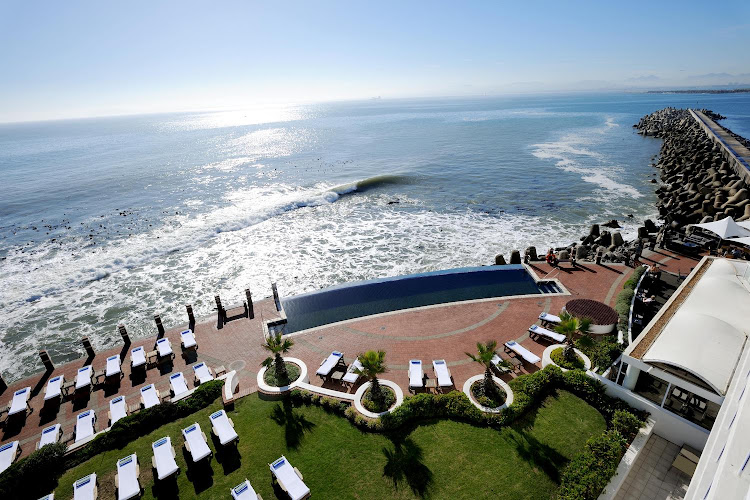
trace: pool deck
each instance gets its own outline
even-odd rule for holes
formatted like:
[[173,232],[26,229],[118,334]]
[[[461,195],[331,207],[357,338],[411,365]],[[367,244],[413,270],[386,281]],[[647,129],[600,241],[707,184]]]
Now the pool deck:
[[[321,361],[333,350],[343,351],[347,365],[361,352],[372,349],[385,351],[388,370],[381,378],[398,383],[406,394],[408,387],[407,365],[410,359],[421,359],[428,378],[434,378],[431,362],[437,359],[446,359],[458,391],[468,378],[482,372],[481,368],[469,360],[464,352],[475,352],[477,342],[496,340],[501,349],[504,342],[515,340],[540,357],[548,343],[528,338],[527,328],[536,323],[540,312],[558,313],[569,299],[589,298],[613,305],[617,295],[633,270],[621,264],[600,265],[585,263],[572,270],[567,263],[561,271],[541,262],[534,262],[530,267],[538,278],[558,278],[571,295],[545,295],[501,298],[439,305],[372,316],[292,334],[294,346],[288,355],[304,360],[310,372],[310,384],[347,392],[338,382],[322,382],[314,373]],[[138,406],[140,386],[153,382],[163,397],[169,394],[169,374],[182,371],[193,389],[193,364],[202,360],[213,368],[224,366],[227,371],[236,370],[239,377],[240,396],[257,390],[256,378],[261,362],[268,356],[261,346],[263,342],[262,318],[271,319],[277,315],[273,300],[266,299],[255,303],[253,319],[243,318],[230,321],[219,330],[215,317],[199,320],[194,329],[199,349],[193,354],[183,358],[180,347],[179,332],[187,327],[182,325],[167,330],[166,335],[171,341],[176,356],[172,364],[147,370],[145,377],[136,378],[131,374],[129,350],[142,345],[149,351],[153,349],[156,337],[135,339],[125,350],[122,346],[99,352],[93,358],[81,359],[59,366],[51,373],[40,373],[21,381],[13,382],[0,395],[0,404],[8,404],[16,390],[28,386],[32,387],[31,412],[20,425],[4,425],[1,436],[3,443],[20,440],[23,457],[33,451],[43,428],[58,422],[62,424],[64,441],[72,438],[76,413],[93,408],[97,415],[96,431],[107,428],[108,401],[115,396],[124,395],[129,407]],[[45,385],[50,378],[64,373],[66,381],[74,380],[78,368],[90,363],[96,371],[103,370],[108,356],[121,354],[124,377],[115,389],[98,384],[88,397],[75,400],[66,398],[59,407],[43,409]],[[657,261],[664,270],[685,275],[699,261],[664,250],[655,253],[645,250],[642,261],[650,265]],[[519,372],[502,376],[505,380],[540,369],[539,365],[523,365]]]

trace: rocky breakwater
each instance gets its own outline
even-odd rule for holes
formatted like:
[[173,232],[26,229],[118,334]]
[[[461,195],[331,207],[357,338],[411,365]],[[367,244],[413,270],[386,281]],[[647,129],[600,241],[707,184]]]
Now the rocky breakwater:
[[[660,171],[661,184],[656,191],[659,200],[657,204],[660,215],[672,229],[680,229],[689,224],[713,221],[729,216],[741,221],[750,219],[750,192],[747,185],[734,171],[723,157],[719,146],[713,143],[686,109],[665,108],[644,117],[634,126],[641,134],[662,138],[663,142],[656,166]],[[700,110],[714,120],[724,118],[708,110]]]

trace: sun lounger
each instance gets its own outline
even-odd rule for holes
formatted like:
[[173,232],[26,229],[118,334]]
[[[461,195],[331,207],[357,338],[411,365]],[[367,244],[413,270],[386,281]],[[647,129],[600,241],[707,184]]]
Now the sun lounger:
[[505,348],[508,350],[513,352],[519,356],[525,361],[531,364],[537,363],[541,361],[541,358],[531,352],[516,342],[515,341],[505,342]]
[[91,388],[93,378],[94,374],[93,368],[89,365],[79,369],[77,373],[76,380],[75,389],[76,391],[87,388]]
[[437,378],[439,388],[440,387],[448,387],[453,386],[453,382],[451,376],[450,371],[446,364],[445,360],[433,360],[433,369]]
[[110,426],[115,424],[119,420],[127,416],[127,407],[124,396],[119,396],[109,401],[109,416]]
[[22,412],[26,412],[28,408],[28,401],[30,397],[31,393],[31,387],[26,387],[26,388],[18,390],[14,393],[13,397],[8,410],[8,417]]
[[[492,365],[497,369],[500,374],[506,373],[511,371],[511,368],[503,365],[504,360],[496,353],[491,360]],[[516,361],[520,367],[520,361]]]
[[300,500],[310,496],[310,490],[303,481],[302,475],[296,467],[292,467],[284,456],[271,463],[269,466],[274,478],[280,486],[289,496],[293,500]]
[[141,402],[144,408],[150,408],[159,404],[160,404],[160,398],[159,393],[152,384],[148,384],[150,385],[145,386],[140,389],[141,395]]
[[121,361],[119,355],[114,355],[107,358],[106,362],[106,366],[105,377],[108,378],[121,375]]
[[424,383],[424,374],[421,360],[410,360],[409,365],[408,371],[409,377],[409,388],[419,388],[423,387]]
[[321,363],[319,368],[316,372],[316,374],[322,377],[327,377],[338,363],[343,362],[343,353],[334,351],[324,360]]
[[181,344],[183,349],[197,349],[197,343],[195,339],[194,333],[190,329],[180,332]]
[[540,326],[536,325],[532,325],[528,330],[531,335],[539,336],[540,335],[545,337],[553,341],[560,342],[564,342],[566,338],[565,335],[560,334],[544,328]]
[[560,317],[558,316],[543,312],[539,315],[539,319],[542,323],[543,325],[552,324],[559,324],[561,321]]
[[50,494],[44,496],[38,499],[39,500],[54,500],[54,493],[50,493]]
[[193,366],[195,383],[197,385],[213,380],[214,378],[212,371],[205,363],[201,362]]
[[236,486],[230,490],[233,500],[261,500],[261,497],[255,492],[250,483],[247,479],[244,482]]
[[344,383],[355,384],[359,378],[359,374],[354,371],[358,369],[361,370],[363,367],[359,360],[357,358],[348,368],[346,373],[342,379]]
[[75,436],[75,442],[78,442],[94,435],[96,418],[94,410],[88,410],[79,414],[76,419]]
[[43,430],[40,440],[37,444],[37,449],[39,449],[46,445],[50,444],[54,444],[58,442],[62,435],[61,425],[59,423],[48,427]]
[[153,457],[152,458],[152,467],[156,470],[158,479],[162,480],[178,472],[179,469],[176,463],[175,458],[176,454],[172,445],[170,437],[165,437],[158,440],[152,444]]
[[190,454],[193,462],[197,462],[211,455],[211,451],[207,444],[207,440],[198,423],[195,423],[181,431],[185,440],[185,447]]
[[210,415],[213,435],[216,435],[222,445],[225,445],[239,438],[234,428],[233,421],[229,418],[224,410],[220,410]]
[[146,365],[147,361],[146,360],[145,351],[144,347],[140,346],[131,350],[131,368],[137,368]]
[[156,346],[159,358],[169,357],[173,357],[173,351],[171,346],[171,342],[166,338],[162,338],[156,341]]
[[62,387],[64,383],[64,375],[60,375],[49,379],[45,391],[44,401],[56,399],[61,399],[62,395]]
[[77,480],[74,484],[74,500],[96,500],[98,496],[97,477],[95,473]]
[[189,391],[187,384],[182,372],[179,372],[174,374],[170,375],[170,386],[173,397],[177,397]]
[[9,468],[16,459],[20,453],[20,446],[17,440],[10,443],[0,446],[0,474],[4,471]]
[[140,495],[140,490],[139,477],[140,471],[136,453],[117,461],[117,472],[115,479],[118,500],[128,500]]

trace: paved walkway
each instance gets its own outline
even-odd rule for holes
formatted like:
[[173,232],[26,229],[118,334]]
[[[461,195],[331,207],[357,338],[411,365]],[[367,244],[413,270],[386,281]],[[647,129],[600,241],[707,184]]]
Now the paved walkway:
[[631,469],[619,492],[615,495],[615,500],[680,500],[685,497],[691,478],[685,474],[670,466],[680,451],[679,446],[653,433],[649,440]]
[[713,135],[712,139],[719,144],[730,155],[734,158],[735,163],[739,164],[741,176],[747,181],[750,180],[750,150],[712,120],[700,111],[692,110],[697,120],[710,135]]
[[[431,360],[445,359],[450,367],[456,388],[460,390],[466,379],[482,371],[467,358],[465,352],[475,352],[477,342],[496,340],[499,346],[512,339],[541,357],[547,344],[529,339],[526,329],[536,322],[540,312],[558,313],[569,299],[590,298],[613,305],[619,291],[633,270],[622,265],[585,263],[575,268],[554,269],[540,261],[530,267],[539,278],[558,278],[571,295],[560,296],[544,295],[447,304],[378,315],[293,334],[294,346],[288,355],[302,359],[312,372],[310,383],[345,391],[338,382],[323,382],[314,375],[316,367],[333,350],[344,351],[346,363],[352,362],[358,353],[372,349],[386,351],[388,370],[383,377],[399,384],[406,394],[408,390],[407,366],[410,359],[422,359],[428,378],[433,378]],[[255,317],[235,319],[219,328],[215,317],[199,320],[194,329],[199,348],[193,356],[181,357],[179,334],[187,325],[179,325],[166,332],[177,355],[173,363],[150,369],[141,378],[131,374],[129,350],[141,344],[152,351],[156,337],[140,339],[127,348],[118,348],[98,353],[91,359],[79,360],[57,367],[51,374],[39,374],[13,384],[0,395],[3,405],[10,401],[15,390],[28,386],[32,387],[31,412],[21,426],[5,426],[1,436],[3,443],[19,439],[25,455],[32,452],[43,428],[57,422],[61,423],[66,438],[71,439],[76,415],[86,409],[94,409],[98,417],[97,431],[107,427],[108,400],[117,395],[124,395],[129,406],[138,406],[140,386],[153,382],[162,394],[169,394],[168,374],[182,371],[193,388],[192,364],[201,360],[214,368],[221,365],[238,373],[241,392],[257,391],[256,376],[261,363],[269,354],[262,349],[263,333],[261,320],[276,317],[276,311],[272,299],[255,303]],[[61,374],[73,381],[78,368],[90,363],[96,371],[104,369],[107,356],[121,354],[125,376],[118,387],[97,386],[90,396],[43,408],[44,387],[49,378]],[[536,371],[540,366],[527,364],[517,373],[505,376],[506,381],[520,374]],[[665,252],[659,255],[668,271],[673,259]]]

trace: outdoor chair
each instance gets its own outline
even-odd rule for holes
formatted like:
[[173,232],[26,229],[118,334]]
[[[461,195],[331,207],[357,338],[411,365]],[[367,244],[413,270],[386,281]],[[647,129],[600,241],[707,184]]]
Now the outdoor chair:
[[131,368],[133,369],[142,367],[146,367],[147,363],[144,346],[140,346],[131,350]]
[[531,325],[528,330],[530,337],[538,339],[540,335],[541,336],[558,343],[565,342],[566,336],[547,329],[537,325]]
[[75,391],[86,389],[90,391],[92,387],[94,374],[93,368],[89,365],[78,369],[76,377]]
[[54,444],[58,442],[62,436],[62,430],[61,425],[58,423],[44,429],[41,435],[40,441],[36,444],[36,449],[40,449],[44,446],[50,444]]
[[208,446],[206,436],[202,431],[198,423],[194,423],[194,424],[182,430],[185,448],[189,452],[194,463],[198,462],[203,459],[210,456],[212,452]]
[[250,483],[246,478],[244,482],[230,489],[231,495],[234,500],[262,500],[261,495],[256,493]]
[[156,347],[158,354],[160,360],[168,359],[172,359],[174,357],[174,353],[172,349],[171,343],[168,338],[162,338],[156,341]]
[[303,481],[303,476],[296,467],[292,467],[284,456],[283,456],[269,465],[274,481],[280,486],[282,490],[288,494],[291,500],[301,500],[310,496],[310,489]]
[[76,481],[73,486],[74,490],[74,500],[96,500],[98,496],[97,477],[95,473],[89,475]]
[[180,332],[181,344],[183,350],[193,349],[193,350],[197,349],[197,343],[194,334],[195,333],[190,329]]
[[105,379],[110,380],[115,377],[119,378],[123,376],[121,369],[121,360],[119,355],[114,355],[107,358],[106,362]]
[[238,439],[238,435],[234,428],[234,424],[231,418],[229,418],[224,410],[220,410],[210,415],[212,429],[212,433],[219,439],[220,443],[224,446]]
[[64,382],[64,375],[60,375],[49,379],[49,380],[46,386],[45,391],[44,401],[56,400],[60,401],[62,398],[62,389]]
[[519,356],[525,361],[531,364],[537,363],[541,361],[541,358],[522,346],[518,343],[514,341],[504,343],[506,351],[512,352]]
[[1,446],[0,447],[0,473],[1,473],[10,467],[20,454],[21,452],[20,444],[18,440],[6,444]]
[[332,371],[339,363],[343,363],[343,353],[334,351],[325,359],[321,362],[320,366],[316,372],[316,374],[322,378],[329,376]]
[[359,360],[355,358],[355,361],[348,367],[347,371],[343,377],[342,380],[343,383],[353,385],[356,383],[360,376],[355,370],[361,370],[363,367]]
[[155,388],[153,384],[148,384],[150,385],[145,386],[140,389],[142,407],[146,408],[150,408],[161,403],[160,398],[159,391]]
[[118,420],[127,416],[128,412],[126,401],[124,396],[118,396],[109,401],[109,411],[108,415],[110,426],[114,425]]
[[551,324],[558,324],[561,322],[561,318],[558,316],[543,312],[539,315],[539,319],[544,327]]
[[195,385],[199,385],[210,381],[214,379],[213,371],[203,362],[193,365],[194,375],[194,381]]
[[12,399],[8,409],[8,417],[24,412],[24,415],[29,408],[29,401],[31,393],[31,387],[27,387],[22,389],[15,391]]
[[179,372],[174,374],[170,375],[170,390],[174,399],[182,395],[187,393],[189,390],[186,381],[182,372]]
[[117,491],[117,496],[118,500],[128,500],[139,496],[141,492],[139,480],[140,470],[136,453],[117,461],[117,473],[115,477],[115,483]]
[[424,373],[421,360],[410,360],[409,365],[408,373],[409,377],[409,389],[410,391],[414,389],[424,387]]
[[162,480],[178,472],[179,468],[176,463],[175,459],[176,455],[174,448],[171,443],[171,438],[167,436],[156,441],[152,445],[153,456],[152,457],[152,466],[156,471],[158,480]]
[[451,374],[445,360],[433,360],[432,363],[434,372],[436,376],[439,387],[449,387],[453,386],[453,382]]
[[95,428],[96,416],[94,410],[88,410],[79,414],[76,419],[76,424],[74,432],[74,441],[77,443],[91,437],[95,434]]

